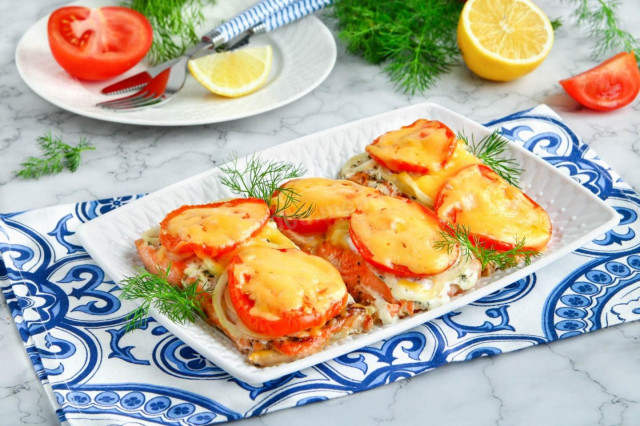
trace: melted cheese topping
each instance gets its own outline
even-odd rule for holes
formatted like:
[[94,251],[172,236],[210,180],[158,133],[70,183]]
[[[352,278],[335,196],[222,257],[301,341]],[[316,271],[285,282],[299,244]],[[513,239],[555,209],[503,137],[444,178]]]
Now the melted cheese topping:
[[479,167],[467,167],[449,180],[443,189],[442,202],[437,211],[438,216],[445,218],[450,217],[455,211],[455,222],[468,227],[471,232],[491,238],[498,241],[515,244],[525,238],[525,247],[544,248],[551,235],[551,223],[546,211],[529,199],[517,188],[509,184],[493,172],[482,173]]
[[255,304],[251,309],[251,315],[263,317],[268,320],[276,320],[281,318],[283,313],[300,310],[306,313],[317,312],[324,312],[338,301],[343,300],[347,292],[346,287],[338,271],[328,262],[318,257],[296,250],[283,251],[266,247],[250,246],[239,251],[238,255],[242,261],[233,268],[234,278],[244,293],[248,294]]
[[[298,209],[313,205],[313,212],[303,220],[345,218],[351,215],[362,198],[377,195],[377,191],[371,188],[364,187],[348,180],[341,180],[322,178],[293,179],[285,184],[284,188],[295,192],[297,200],[284,210],[281,214],[286,215],[294,215]],[[281,193],[271,201],[272,209],[285,204],[287,198]]]
[[391,268],[402,266],[407,268],[415,274],[430,275],[442,272],[451,266],[457,257],[457,252],[449,253],[443,249],[438,249],[434,247],[435,242],[441,240],[441,231],[437,218],[433,215],[429,215],[422,206],[405,199],[384,196],[368,199],[352,217],[350,223],[352,232],[358,240],[370,253],[372,262]]
[[164,231],[179,238],[183,241],[211,247],[226,247],[242,241],[248,238],[261,227],[269,216],[269,210],[266,204],[250,202],[235,204],[223,204],[213,207],[190,208],[185,210],[168,221],[164,227]]
[[467,290],[475,286],[480,275],[481,269],[480,262],[465,255],[461,255],[449,269],[442,273],[427,278],[414,280],[403,278],[398,278],[389,274],[384,274],[380,277],[387,285],[390,289],[393,296],[399,300],[409,300],[415,302],[417,310],[424,310],[431,309],[448,303],[451,299],[452,286],[457,285],[462,291]]
[[196,253],[201,262],[194,262],[187,267],[185,273],[188,277],[193,278],[201,277],[204,272],[215,277],[220,277],[239,248],[250,246],[256,246],[276,248],[297,248],[293,242],[283,234],[279,230],[274,222],[269,221],[263,229],[253,237],[246,240],[230,253],[218,258],[214,259],[201,252]]
[[[370,268],[389,288],[393,297],[397,300],[414,302],[415,310],[425,310],[432,309],[445,304],[451,300],[451,295],[454,285],[463,291],[473,288],[476,284],[480,276],[482,267],[479,261],[472,257],[461,254],[450,268],[439,274],[420,279],[401,278],[389,273],[383,273],[367,264]],[[348,233],[348,221],[343,221],[335,223],[328,231],[327,238],[331,244],[349,248],[353,251],[357,252]],[[389,313],[389,305],[382,296],[371,293],[374,298],[373,305],[376,309],[376,316],[384,324],[390,324],[396,322],[400,317],[396,314]]]
[[437,194],[448,178],[452,176],[462,169],[473,164],[481,164],[480,160],[467,150],[463,141],[458,140],[455,151],[443,168],[424,175],[420,175],[406,172],[396,173],[388,173],[387,179],[394,183],[402,192],[417,199],[420,202],[428,206],[432,206]]
[[425,168],[429,171],[439,170],[450,156],[454,137],[452,131],[439,122],[421,119],[411,125],[384,134],[371,144],[366,147],[366,151],[374,157],[383,161],[387,166],[398,161]]

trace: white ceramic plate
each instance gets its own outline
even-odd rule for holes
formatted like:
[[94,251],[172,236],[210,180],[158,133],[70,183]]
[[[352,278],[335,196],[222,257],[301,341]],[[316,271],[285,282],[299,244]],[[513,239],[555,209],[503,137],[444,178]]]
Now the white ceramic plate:
[[[226,337],[203,322],[181,326],[174,323],[156,312],[153,317],[197,351],[233,375],[248,383],[261,383],[303,369],[397,334],[470,303],[530,274],[596,238],[618,223],[618,213],[578,183],[530,152],[513,144],[509,144],[509,156],[517,160],[525,170],[521,180],[522,188],[548,212],[553,224],[554,232],[546,252],[526,267],[501,271],[480,280],[476,288],[431,311],[423,312],[384,327],[376,327],[369,333],[350,337],[334,344],[322,351],[306,358],[277,366],[260,368],[247,363],[242,355]],[[232,195],[218,180],[222,172],[215,168],[144,197],[81,226],[78,232],[83,246],[112,279],[119,283],[125,276],[135,275],[133,265],[140,264],[133,242],[147,229],[157,225],[168,212],[184,204],[205,203]],[[296,164],[302,163],[308,170],[307,176],[336,177],[342,164],[350,157],[363,151],[364,147],[380,134],[411,123],[419,118],[440,120],[452,128],[478,140],[490,133],[488,129],[470,120],[434,104],[419,104],[368,118],[301,138],[263,151],[259,154],[262,158],[286,161]]]
[[[59,107],[77,114],[101,120],[130,124],[164,126],[185,126],[221,122],[253,116],[282,106],[301,98],[322,83],[332,70],[336,59],[336,47],[334,38],[326,26],[317,18],[310,16],[275,31],[252,38],[250,45],[270,44],[273,48],[273,63],[271,73],[265,86],[253,94],[233,99],[223,98],[210,93],[189,75],[184,87],[171,101],[161,106],[137,111],[121,112],[110,111],[95,107],[96,103],[118,97],[101,95],[100,90],[109,84],[144,70],[147,66],[140,64],[119,77],[100,83],[85,82],[72,77],[57,64],[49,49],[47,34],[47,16],[38,21],[23,36],[18,45],[15,56],[18,72],[28,86],[44,99]],[[252,4],[254,0],[219,1],[217,6],[205,9],[208,24],[202,26],[202,33],[216,26],[224,19],[232,16]],[[97,7],[115,3],[102,0],[82,1],[82,6]]]

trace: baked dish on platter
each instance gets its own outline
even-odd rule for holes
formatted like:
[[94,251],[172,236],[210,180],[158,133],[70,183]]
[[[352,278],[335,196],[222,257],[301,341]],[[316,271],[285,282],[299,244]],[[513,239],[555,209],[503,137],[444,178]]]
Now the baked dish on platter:
[[[412,124],[384,134],[367,145],[365,152],[350,159],[342,169],[340,179],[323,177],[301,178],[300,168],[276,162],[265,163],[254,157],[245,170],[228,167],[222,182],[236,193],[248,196],[199,205],[185,205],[168,213],[158,226],[148,230],[135,242],[138,253],[149,274],[179,292],[178,305],[183,294],[202,318],[225,333],[250,363],[263,367],[288,362],[314,354],[332,343],[444,305],[475,286],[480,278],[501,269],[527,264],[545,248],[552,234],[552,224],[545,210],[516,186],[508,160],[487,157],[487,150],[501,153],[494,140],[484,141],[484,151],[474,153],[468,142],[439,121],[420,119]],[[130,292],[140,281],[140,277],[129,277],[125,284],[125,295]]]

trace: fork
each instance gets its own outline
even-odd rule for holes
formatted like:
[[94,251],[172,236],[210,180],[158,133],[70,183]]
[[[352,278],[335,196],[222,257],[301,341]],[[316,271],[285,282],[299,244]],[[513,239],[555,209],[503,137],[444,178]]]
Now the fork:
[[[232,18],[205,34],[197,45],[187,50],[183,55],[189,57],[202,50],[207,47],[218,49],[222,49],[238,36],[262,21],[268,16],[298,0],[261,0],[261,1],[236,15]],[[178,62],[181,57],[179,57],[164,62],[135,75],[121,80],[102,89],[102,93],[107,95],[118,94],[139,89],[145,86],[151,79]]]
[[[216,37],[221,37],[215,30],[202,37],[202,41],[190,49],[182,56],[172,61],[167,68],[161,71],[154,77],[140,91],[128,96],[99,103],[95,106],[116,111],[131,111],[154,106],[158,106],[167,102],[184,86],[187,72],[187,63],[189,59],[206,48],[215,48],[216,42]],[[237,35],[224,45],[226,51],[246,44],[252,35],[269,32],[302,18],[330,4],[333,0],[299,0],[270,14],[260,23]]]

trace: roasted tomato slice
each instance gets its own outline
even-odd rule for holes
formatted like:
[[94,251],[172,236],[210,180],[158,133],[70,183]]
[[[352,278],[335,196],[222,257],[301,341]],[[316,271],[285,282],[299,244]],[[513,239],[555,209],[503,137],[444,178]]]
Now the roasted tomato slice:
[[346,305],[348,294],[344,283],[338,271],[327,261],[319,257],[310,255],[296,249],[279,249],[257,246],[249,246],[238,251],[227,268],[230,299],[240,319],[246,327],[255,332],[274,337],[280,337],[325,324],[328,320],[339,314]]
[[[366,197],[380,195],[377,191],[371,188],[361,186],[351,181],[320,178],[305,178],[291,180],[284,184],[271,201],[270,206],[272,213],[281,210],[278,215],[283,217],[274,216],[274,220],[280,228],[290,229],[295,232],[304,234],[320,232],[324,232],[337,220],[348,219],[355,210],[360,200]],[[308,208],[312,209],[311,214],[305,217],[291,217]],[[285,208],[288,199],[296,199]]]
[[421,174],[425,174],[443,167],[456,149],[456,138],[451,129],[439,121],[420,119],[408,126],[404,126],[400,129],[388,132],[382,135],[365,148],[367,153],[377,162],[390,170],[398,173],[403,171]]
[[183,206],[169,213],[160,224],[160,240],[165,249],[178,253],[189,253],[202,254],[215,258],[231,251],[242,242],[256,235],[265,225],[269,219],[270,213],[268,206],[263,200],[252,198],[246,198],[201,205],[189,205]]
[[434,208],[438,217],[452,224],[466,226],[481,246],[501,251],[509,250],[524,239],[525,248],[540,251],[547,245],[552,233],[552,224],[545,210],[519,189],[509,184],[486,165],[473,165],[463,169],[447,181],[437,196]]
[[434,247],[435,243],[442,239],[440,223],[435,214],[425,207],[413,201],[399,197],[383,196],[369,199],[359,207],[350,219],[350,234],[352,242],[364,259],[381,270],[403,277],[424,277],[440,273],[448,269],[458,258],[458,249],[449,252]]
[[108,79],[123,73],[137,64],[146,54],[152,44],[152,29],[147,19],[140,13],[124,7],[111,6],[94,9],[78,6],[66,6],[53,12],[48,21],[48,39],[52,54],[59,65],[72,75],[81,79],[96,81]]
[[616,109],[625,106],[634,100],[640,91],[640,72],[637,65],[634,52],[622,52],[605,61],[601,64],[576,76],[559,82],[568,94],[581,104],[591,109],[604,111]]

